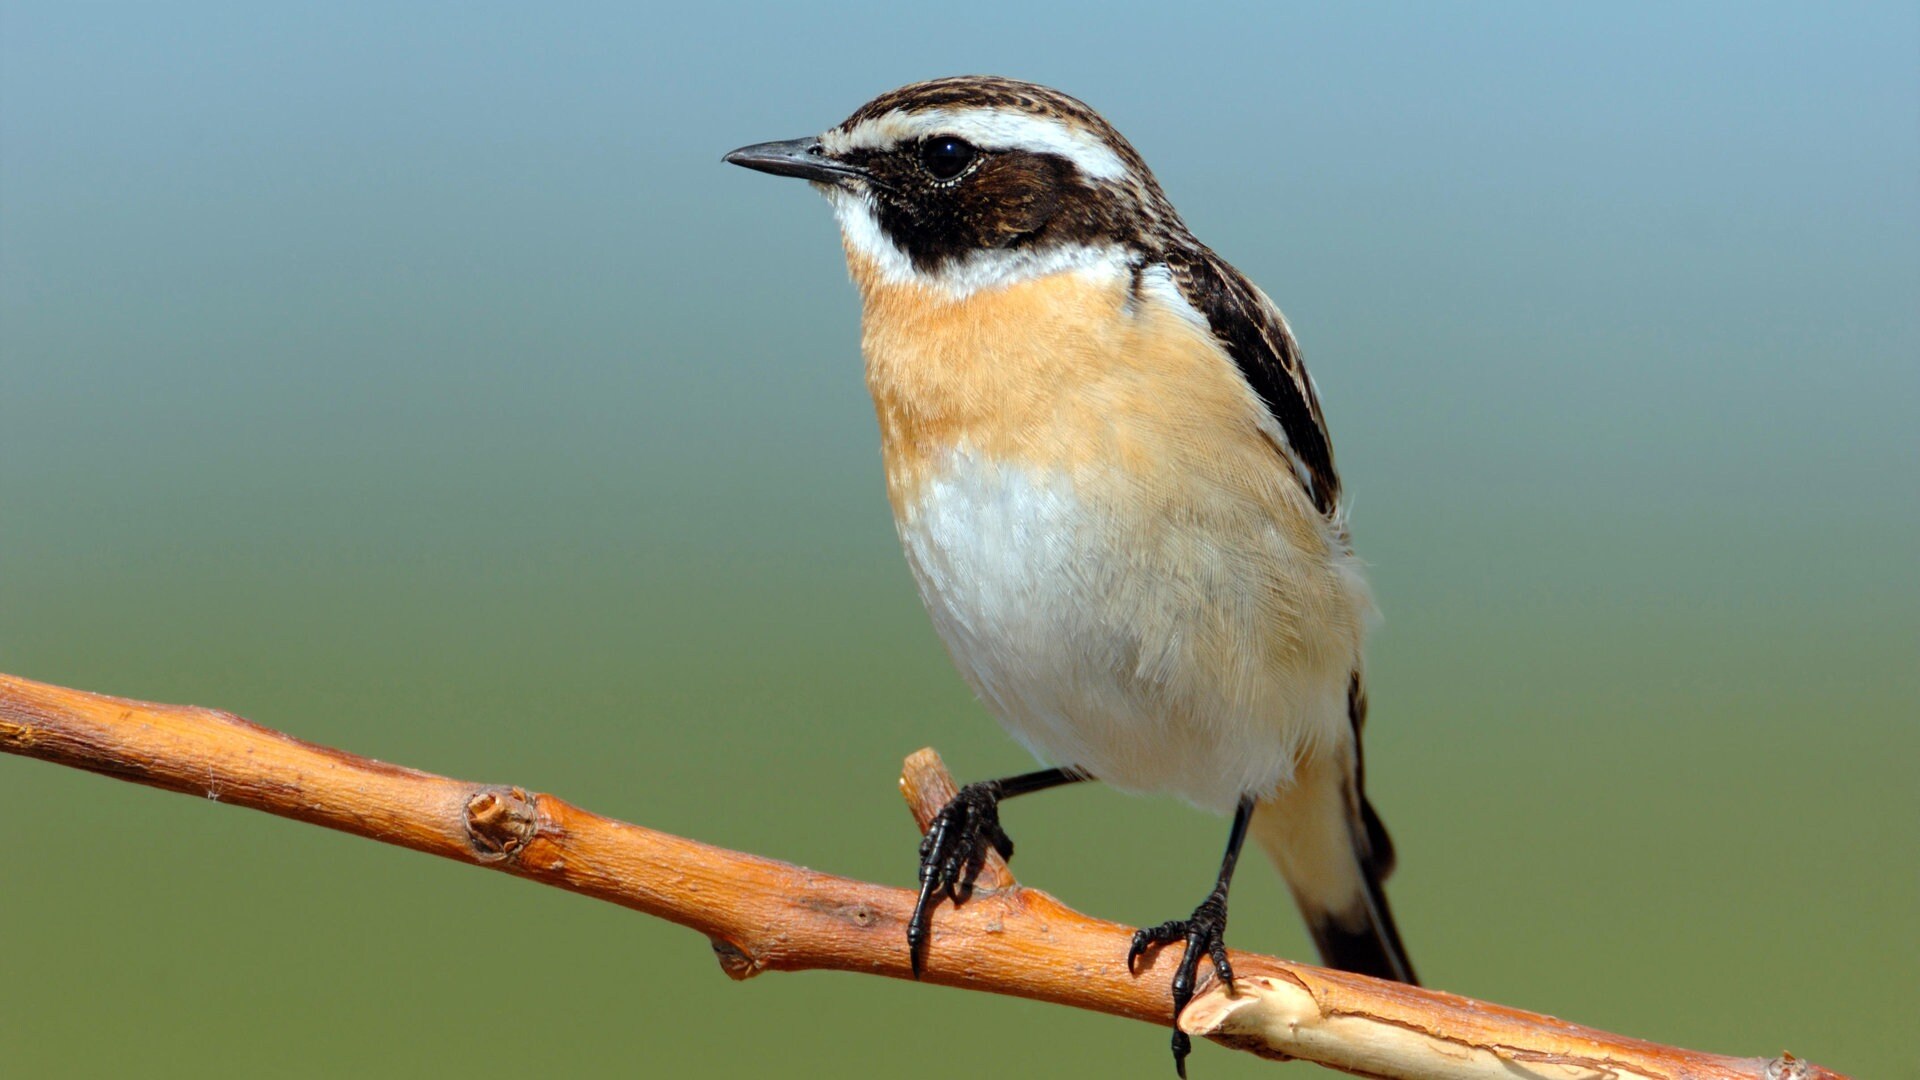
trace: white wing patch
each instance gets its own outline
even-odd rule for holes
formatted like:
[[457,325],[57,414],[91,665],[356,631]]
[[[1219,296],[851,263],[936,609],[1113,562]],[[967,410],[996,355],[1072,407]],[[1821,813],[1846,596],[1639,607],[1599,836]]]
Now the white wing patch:
[[1213,334],[1211,326],[1204,314],[1198,311],[1179,288],[1172,275],[1171,269],[1163,261],[1148,266],[1141,271],[1139,279],[1141,293],[1152,302],[1156,302],[1179,316],[1182,320],[1211,338]]

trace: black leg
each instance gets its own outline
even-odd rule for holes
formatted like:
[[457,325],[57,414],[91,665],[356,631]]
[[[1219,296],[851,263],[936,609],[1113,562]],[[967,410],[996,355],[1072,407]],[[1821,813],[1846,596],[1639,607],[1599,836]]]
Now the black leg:
[[1217,976],[1232,990],[1233,974],[1224,942],[1229,887],[1240,850],[1243,845],[1256,802],[1251,796],[1244,796],[1238,804],[1216,882],[1211,892],[1188,919],[1171,921],[1135,933],[1126,959],[1131,973],[1137,959],[1146,949],[1184,940],[1184,952],[1171,984],[1175,1029],[1171,1040],[1178,1076],[1186,1078],[1185,1060],[1191,1049],[1191,1037],[1178,1028],[1178,1016],[1193,997],[1198,963],[1202,955],[1210,956]]
[[989,844],[1004,859],[1012,858],[1014,846],[998,822],[997,807],[1005,799],[1089,779],[1088,775],[1073,769],[1053,768],[993,781],[966,784],[931,821],[920,846],[919,896],[907,929],[911,968],[916,979],[922,972],[924,947],[929,931],[930,907],[942,894],[959,904],[970,892],[974,881],[983,866]]

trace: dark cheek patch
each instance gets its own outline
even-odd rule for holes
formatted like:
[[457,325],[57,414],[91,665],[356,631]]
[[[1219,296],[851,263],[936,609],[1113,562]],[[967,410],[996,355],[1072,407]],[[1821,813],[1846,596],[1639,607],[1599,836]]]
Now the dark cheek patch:
[[908,156],[896,154],[866,164],[886,186],[875,192],[877,215],[883,230],[920,270],[931,272],[972,252],[1087,241],[1117,224],[1100,209],[1111,202],[1083,181],[1074,165],[1054,155],[1004,151],[990,153],[958,182],[944,184],[934,181]]
[[967,207],[967,216],[979,224],[978,243],[981,247],[1003,248],[1039,234],[1060,211],[1062,200],[1062,180],[1046,159],[1033,154],[1000,155],[985,161],[960,194]]

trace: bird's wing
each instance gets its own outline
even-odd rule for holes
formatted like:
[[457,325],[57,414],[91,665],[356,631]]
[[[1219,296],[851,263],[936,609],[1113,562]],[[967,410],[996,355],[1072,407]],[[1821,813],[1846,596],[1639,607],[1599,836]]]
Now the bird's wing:
[[1197,244],[1169,252],[1166,259],[1174,284],[1193,308],[1199,312],[1268,410],[1280,433],[1279,448],[1320,513],[1333,516],[1339,504],[1339,482],[1334,466],[1329,435],[1316,394],[1297,345],[1280,311],[1264,293],[1212,251]]
[[[1351,672],[1348,690],[1348,716],[1352,734],[1351,750],[1305,766],[1293,785],[1265,802],[1253,821],[1253,832],[1283,870],[1326,962],[1336,967],[1411,983],[1417,981],[1381,887],[1396,861],[1391,840],[1365,794],[1361,740],[1367,700],[1360,670]],[[1176,288],[1200,315],[1265,406],[1277,431],[1276,446],[1317,509],[1331,519],[1342,544],[1345,527],[1337,521],[1340,489],[1324,417],[1298,347],[1282,315],[1266,295],[1212,251],[1196,243],[1169,251],[1166,261]]]

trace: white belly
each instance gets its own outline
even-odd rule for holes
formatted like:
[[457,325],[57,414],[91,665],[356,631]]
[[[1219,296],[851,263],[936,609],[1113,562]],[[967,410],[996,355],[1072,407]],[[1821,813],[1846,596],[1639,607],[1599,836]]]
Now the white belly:
[[1121,788],[1172,793],[1208,810],[1227,813],[1243,793],[1268,794],[1290,779],[1299,753],[1347,739],[1346,690],[1367,608],[1366,590],[1349,558],[1292,548],[1266,508],[1197,477],[1170,505],[1129,487],[1119,474],[1081,475],[989,462],[974,454],[953,452],[937,465],[898,519],[901,539],[927,609],[964,678],[1012,734],[1048,764],[1080,767]]

